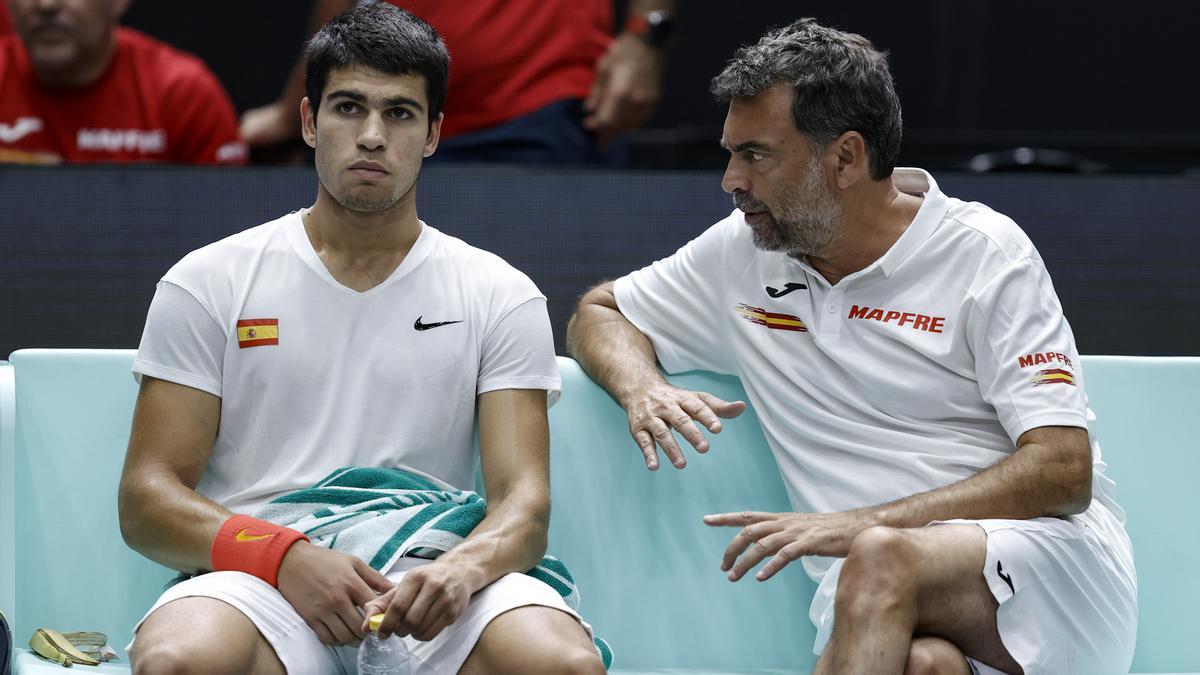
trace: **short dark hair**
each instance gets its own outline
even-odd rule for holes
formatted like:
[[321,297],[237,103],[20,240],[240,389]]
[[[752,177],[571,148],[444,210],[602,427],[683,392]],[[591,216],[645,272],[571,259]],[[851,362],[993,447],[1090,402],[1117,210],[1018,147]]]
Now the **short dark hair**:
[[819,25],[813,18],[803,18],[785,27],[770,30],[757,44],[742,47],[711,84],[711,92],[719,100],[726,102],[739,97],[753,97],[778,84],[791,84],[795,94],[792,110],[794,123],[816,146],[823,147],[846,131],[858,131],[866,141],[872,180],[880,180],[891,175],[898,157],[902,132],[901,109],[885,52],[879,51],[865,37]]
[[411,74],[423,76],[425,80],[430,125],[444,107],[449,75],[449,55],[441,38],[429,24],[410,13],[384,2],[355,7],[336,16],[311,38],[306,45],[306,70],[305,91],[315,118],[331,69],[349,66],[363,66],[388,74]]

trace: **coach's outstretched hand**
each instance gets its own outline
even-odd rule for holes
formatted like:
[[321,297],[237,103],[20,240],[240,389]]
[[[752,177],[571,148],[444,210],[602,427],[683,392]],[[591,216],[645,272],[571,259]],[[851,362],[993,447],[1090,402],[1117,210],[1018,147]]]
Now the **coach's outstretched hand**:
[[363,619],[358,609],[394,586],[386,577],[356,557],[301,541],[290,546],[279,568],[278,589],[324,644],[332,646],[358,643],[366,634],[362,629]]
[[656,445],[660,446],[675,467],[681,469],[686,466],[686,460],[671,431],[676,429],[699,453],[706,453],[709,448],[708,441],[692,421],[700,422],[712,433],[719,433],[723,428],[720,418],[731,419],[741,414],[747,408],[743,401],[727,402],[709,393],[685,390],[661,381],[625,401],[631,435],[642,451],[648,470],[659,469],[659,459]]
[[812,555],[845,557],[855,537],[873,524],[863,513],[852,511],[832,513],[783,513],[743,512],[708,515],[704,517],[704,523],[711,526],[739,526],[743,529],[734,537],[724,553],[721,569],[729,572],[730,581],[738,581],[767,556],[774,556],[756,575],[756,580],[765,581],[791,562],[803,556]]

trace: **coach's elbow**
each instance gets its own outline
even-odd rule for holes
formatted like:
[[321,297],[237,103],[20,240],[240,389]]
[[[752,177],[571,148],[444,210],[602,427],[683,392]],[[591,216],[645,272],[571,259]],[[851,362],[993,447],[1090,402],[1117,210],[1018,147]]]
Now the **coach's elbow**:
[[585,337],[596,325],[612,318],[611,314],[615,312],[619,313],[614,294],[614,281],[605,281],[592,288],[582,296],[567,326],[566,341],[569,353],[578,359]]
[[1075,451],[1062,458],[1058,473],[1057,507],[1053,515],[1065,516],[1081,513],[1089,508],[1092,500],[1093,478],[1092,460],[1089,447],[1086,452]]

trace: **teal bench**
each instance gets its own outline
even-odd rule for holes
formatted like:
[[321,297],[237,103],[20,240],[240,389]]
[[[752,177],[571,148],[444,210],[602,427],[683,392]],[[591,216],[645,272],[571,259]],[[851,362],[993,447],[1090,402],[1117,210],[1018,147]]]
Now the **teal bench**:
[[[553,512],[550,549],[569,563],[582,591],[582,612],[613,645],[619,673],[802,673],[811,668],[813,631],[806,614],[813,587],[796,564],[766,583],[726,581],[717,564],[731,532],[706,528],[699,520],[704,513],[742,509],[787,510],[784,490],[752,410],[728,424],[707,456],[693,458],[686,470],[647,472],[627,433],[624,412],[569,359],[559,358],[565,386],[563,398],[551,411]],[[137,388],[129,373],[132,350],[22,350],[0,369],[0,604],[13,625],[15,642],[22,647],[36,626],[104,631],[121,655],[133,625],[172,573],[125,548],[116,519],[116,490]],[[1200,672],[1200,578],[1200,547],[1194,523],[1197,510],[1187,488],[1200,473],[1200,454],[1188,423],[1200,398],[1200,358],[1084,357],[1085,376],[1110,470],[1127,511],[1139,569],[1141,619],[1134,673]],[[672,379],[682,386],[707,390],[727,399],[745,398],[737,379],[692,372]],[[60,672],[59,668],[21,650],[15,664],[18,675]],[[109,664],[86,672],[125,673],[125,666]]]

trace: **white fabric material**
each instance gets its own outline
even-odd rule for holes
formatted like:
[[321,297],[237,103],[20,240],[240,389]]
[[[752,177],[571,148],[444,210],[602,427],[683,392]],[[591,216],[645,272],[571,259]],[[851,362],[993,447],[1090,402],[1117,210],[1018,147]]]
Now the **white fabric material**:
[[[944,196],[930,174],[918,169],[896,169],[893,180],[899,190],[925,198],[916,217],[898,241],[876,262],[832,286],[805,261],[755,248],[743,213],[737,210],[667,258],[615,281],[615,296],[622,314],[651,339],[662,366],[669,372],[703,369],[739,376],[755,408],[796,511],[835,512],[883,503],[954,483],[982,471],[1013,453],[1021,433],[1048,424],[1088,428],[1089,417],[1076,345],[1047,272],[1032,242],[1010,219],[982,205]],[[1114,500],[1097,441],[1092,438],[1095,519],[1115,522],[1112,536],[1123,538],[1124,514]],[[834,559],[806,556],[803,567],[821,586],[810,610],[814,621],[831,611],[835,583],[821,583]],[[1114,558],[1107,563],[1133,571],[1128,547],[1111,541],[1096,553]]]
[[[227,572],[205,574],[182,582],[167,590],[138,623],[135,632],[150,614],[167,603],[185,597],[208,597],[223,601],[246,615],[274,649],[289,675],[328,675],[332,673],[356,674],[357,647],[349,646],[332,648],[324,645],[278,590],[256,577],[240,572]],[[523,606],[538,605],[562,611],[577,619],[591,637],[593,628],[568,607],[558,593],[548,585],[527,575],[514,573],[506,575],[484,589],[473,595],[463,615],[431,641],[424,642],[411,637],[404,638],[412,657],[414,675],[439,675],[458,672],[489,622],[504,612]],[[412,558],[401,558],[386,576],[397,585],[406,572],[431,561]]]
[[[1093,508],[1081,514],[1064,518],[1039,518],[1027,520],[953,520],[930,524],[975,524],[987,532],[987,551],[982,573],[998,604],[997,627],[1004,646],[1027,675],[1115,675],[1129,672],[1137,634],[1137,585],[1130,544],[1121,522],[1106,508]],[[815,594],[828,600],[814,604],[810,616],[818,630],[814,651],[821,654],[829,639],[835,622],[834,595],[843,560],[836,560]],[[1002,672],[969,658],[976,673],[992,675]]]
[[[300,213],[293,213],[192,252],[163,276],[151,306],[133,372],[190,386],[221,397],[220,427],[212,455],[196,490],[237,513],[254,513],[275,496],[311,486],[342,466],[394,467],[423,474],[447,488],[473,490],[478,457],[473,444],[477,395],[500,389],[545,389],[556,399],[560,384],[545,299],[529,279],[499,258],[425,225],[408,255],[385,282],[361,294],[338,283],[324,266],[306,235]],[[278,344],[244,347],[238,343],[238,320],[278,319]],[[416,331],[416,321],[426,324],[456,322]]]

